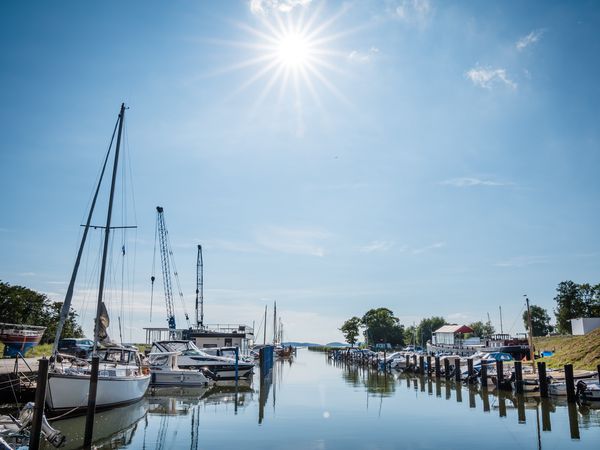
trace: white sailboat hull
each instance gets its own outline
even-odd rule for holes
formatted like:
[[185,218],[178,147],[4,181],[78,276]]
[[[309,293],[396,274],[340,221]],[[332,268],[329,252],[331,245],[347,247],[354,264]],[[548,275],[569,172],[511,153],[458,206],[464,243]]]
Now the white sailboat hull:
[[[49,373],[46,401],[48,407],[51,412],[59,412],[71,410],[75,408],[87,409],[90,375],[78,375],[54,373]],[[100,376],[98,379],[96,405],[98,409],[108,408],[135,402],[143,397],[148,387],[150,380],[150,375],[141,375],[139,376]]]
[[153,386],[170,386],[168,387],[176,386],[205,387],[214,384],[211,380],[210,382],[207,377],[201,372],[186,370],[174,370],[172,371],[153,371],[151,375],[151,382]]

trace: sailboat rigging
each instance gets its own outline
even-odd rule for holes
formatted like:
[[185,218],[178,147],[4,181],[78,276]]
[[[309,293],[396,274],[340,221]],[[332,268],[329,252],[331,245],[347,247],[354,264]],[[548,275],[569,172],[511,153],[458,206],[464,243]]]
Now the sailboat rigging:
[[[136,349],[129,347],[115,346],[110,340],[107,330],[110,322],[107,309],[104,303],[104,294],[115,188],[126,104],[122,104],[91,204],[66,296],[62,307],[53,350],[52,367],[48,376],[48,393],[46,403],[51,414],[60,412],[75,413],[81,412],[88,404],[89,397],[92,410],[96,407],[105,409],[137,401],[144,395],[150,381],[150,376],[146,369],[142,367],[142,360]],[[78,271],[94,211],[108,163],[115,135],[117,133],[107,214],[104,235],[94,330],[93,358],[98,358],[102,368],[97,373],[97,383],[92,382],[95,374],[87,361],[77,361],[70,366],[59,360],[58,344],[65,321],[69,313]],[[100,350],[99,344],[107,345]]]

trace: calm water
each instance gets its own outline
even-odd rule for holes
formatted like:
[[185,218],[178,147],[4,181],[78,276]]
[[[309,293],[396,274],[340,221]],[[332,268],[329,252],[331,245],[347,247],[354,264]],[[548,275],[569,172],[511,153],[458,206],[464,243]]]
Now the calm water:
[[[324,354],[300,350],[294,363],[279,362],[274,370],[272,382],[261,385],[257,375],[250,387],[242,385],[237,394],[231,389],[213,390],[161,391],[134,405],[98,415],[96,425],[97,445],[102,448],[153,449],[317,449],[478,448],[487,449],[596,449],[600,448],[600,410],[553,400],[543,402],[533,397],[521,398],[508,394],[499,397],[491,392],[486,394],[463,387],[457,391],[453,382],[429,382],[425,379],[390,376],[329,363]],[[84,426],[84,417],[54,422],[55,426],[72,438],[70,448],[76,448]]]

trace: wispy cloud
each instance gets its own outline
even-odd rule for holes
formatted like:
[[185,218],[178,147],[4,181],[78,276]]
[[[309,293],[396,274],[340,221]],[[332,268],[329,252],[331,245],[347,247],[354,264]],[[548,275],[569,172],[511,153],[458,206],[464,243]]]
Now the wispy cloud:
[[466,77],[472,81],[474,85],[484,88],[489,89],[498,84],[507,86],[513,89],[517,89],[517,83],[510,79],[505,69],[501,68],[482,67],[476,66],[465,73]]
[[512,183],[498,181],[473,177],[460,177],[443,181],[439,184],[457,187],[471,187],[486,186],[493,187],[512,186]]
[[211,249],[216,249],[228,251],[232,252],[247,253],[256,253],[262,251],[259,247],[252,243],[236,241],[233,241],[225,239],[213,239],[211,240],[205,241],[204,247]]
[[22,272],[17,274],[19,276],[25,277],[29,277],[36,276],[36,273],[34,272]]
[[269,13],[274,11],[286,13],[292,11],[296,7],[303,7],[309,5],[313,0],[250,0],[249,5],[251,12],[256,15],[268,15]]
[[326,252],[321,242],[331,236],[329,233],[320,230],[297,228],[272,227],[257,233],[257,244],[269,250],[286,253],[323,257]]
[[412,254],[416,255],[424,253],[433,250],[445,247],[445,242],[437,242],[432,244],[431,244],[424,247],[418,248],[412,250]]
[[370,243],[359,248],[360,251],[364,253],[383,252],[390,250],[394,246],[394,242],[392,241],[375,240]]
[[514,267],[518,268],[538,264],[544,264],[549,262],[549,257],[545,256],[516,256],[500,262],[496,263],[495,266],[500,267]]
[[544,29],[537,29],[539,30],[534,30],[525,36],[521,37],[515,44],[516,50],[521,51],[530,46],[538,42],[541,38],[545,31]]
[[306,185],[305,189],[309,191],[318,191],[325,190],[325,191],[352,190],[363,189],[369,186],[369,184],[365,182],[349,182],[351,183],[328,184],[314,184]]
[[380,51],[377,47],[372,47],[367,51],[361,51],[355,50],[350,53],[347,57],[348,61],[353,63],[366,64],[371,62],[375,58],[379,55]]
[[395,16],[399,19],[406,22],[416,22],[422,24],[430,17],[433,12],[433,9],[429,0],[401,0],[395,4],[394,11]]

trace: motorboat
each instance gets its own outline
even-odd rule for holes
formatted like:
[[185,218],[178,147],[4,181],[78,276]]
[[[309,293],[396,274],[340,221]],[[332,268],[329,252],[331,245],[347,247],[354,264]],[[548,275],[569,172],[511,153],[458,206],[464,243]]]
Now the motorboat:
[[[170,353],[175,352],[179,353],[178,358],[178,367],[185,369],[206,369],[215,374],[217,381],[222,380],[231,380],[235,379],[236,373],[236,360],[232,358],[211,355],[198,348],[192,341],[180,340],[171,340],[169,341],[155,341],[152,346],[151,353]],[[251,376],[254,368],[254,364],[240,360],[237,361],[237,372],[238,378],[243,378]]]
[[578,396],[585,402],[589,401],[600,402],[600,382],[593,382],[587,383],[582,380],[578,381],[576,387]]
[[178,363],[178,357],[181,352],[160,352],[158,353],[151,353],[148,355],[151,374],[151,386],[156,387],[207,387],[214,384],[213,375],[202,369],[185,369],[180,367]]

